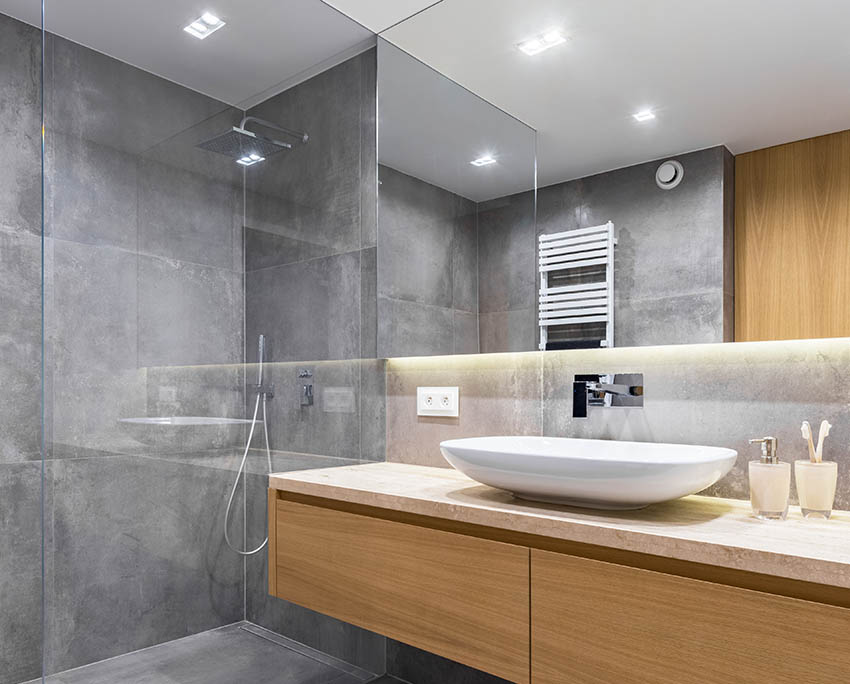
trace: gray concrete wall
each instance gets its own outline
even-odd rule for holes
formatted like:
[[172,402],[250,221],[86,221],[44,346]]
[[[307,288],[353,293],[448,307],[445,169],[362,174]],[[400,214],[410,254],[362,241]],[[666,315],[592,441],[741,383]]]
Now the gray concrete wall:
[[676,156],[686,169],[682,183],[672,191],[658,188],[653,177],[660,161],[654,161],[538,189],[535,228],[532,193],[524,193],[479,204],[479,246],[481,352],[534,351],[539,335],[536,320],[536,236],[614,221],[619,242],[615,254],[615,346],[634,346],[732,341],[733,337],[732,212],[734,185],[732,156],[723,146]]
[[0,16],[0,160],[0,281],[0,384],[3,388],[0,411],[0,545],[0,683],[19,682],[40,673],[41,643],[40,608],[41,591],[40,423],[41,295],[40,248],[41,218],[40,195],[40,66],[39,31],[20,23]]
[[378,308],[378,356],[384,358],[421,355],[477,353],[479,349],[477,316],[478,310],[478,240],[476,204],[470,200],[388,167],[380,165],[377,298]]

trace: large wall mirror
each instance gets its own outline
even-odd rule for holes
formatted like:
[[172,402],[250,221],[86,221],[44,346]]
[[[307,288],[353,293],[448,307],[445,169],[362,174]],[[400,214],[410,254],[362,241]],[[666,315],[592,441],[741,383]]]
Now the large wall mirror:
[[833,1],[680,3],[658,0],[629,7],[596,2],[560,3],[472,0],[445,0],[380,33],[378,50],[379,140],[378,301],[378,356],[391,356],[850,336],[850,59],[844,34],[850,23],[850,6]]

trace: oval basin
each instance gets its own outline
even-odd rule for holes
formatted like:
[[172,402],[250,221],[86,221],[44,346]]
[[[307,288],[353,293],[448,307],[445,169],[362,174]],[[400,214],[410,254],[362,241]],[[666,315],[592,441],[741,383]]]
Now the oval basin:
[[480,483],[506,490],[523,499],[598,509],[619,510],[636,509],[701,491],[724,477],[734,465],[738,454],[735,450],[717,447],[531,436],[494,436],[443,441],[440,446],[442,454],[453,467]]

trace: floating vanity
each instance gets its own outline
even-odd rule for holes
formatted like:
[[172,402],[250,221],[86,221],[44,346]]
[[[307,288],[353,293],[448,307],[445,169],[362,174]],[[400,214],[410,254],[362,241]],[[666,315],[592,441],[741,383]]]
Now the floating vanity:
[[521,501],[507,493],[478,484],[455,470],[391,463],[376,463],[271,475],[269,493],[269,591],[273,595],[518,683],[779,683],[850,682],[850,513],[837,511],[830,522],[794,519],[772,524],[752,518],[748,502],[693,496],[635,511],[617,513],[582,510]]

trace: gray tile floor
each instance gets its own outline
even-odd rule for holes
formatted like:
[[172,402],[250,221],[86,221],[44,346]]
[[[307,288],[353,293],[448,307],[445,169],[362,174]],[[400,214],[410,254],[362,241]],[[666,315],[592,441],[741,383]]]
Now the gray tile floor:
[[[173,641],[48,677],[47,684],[363,684],[374,681],[374,675],[247,623],[240,623]],[[380,683],[396,681],[380,679]]]

